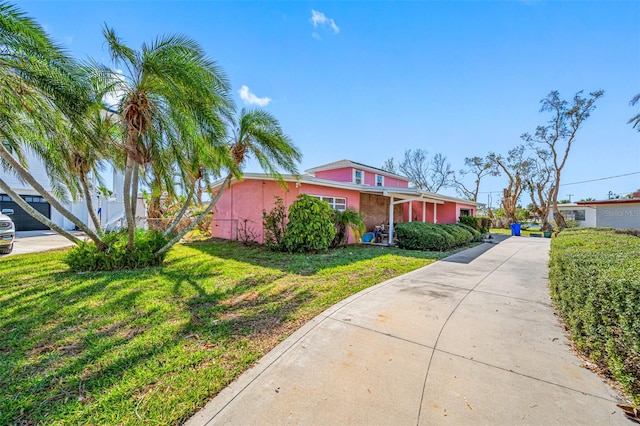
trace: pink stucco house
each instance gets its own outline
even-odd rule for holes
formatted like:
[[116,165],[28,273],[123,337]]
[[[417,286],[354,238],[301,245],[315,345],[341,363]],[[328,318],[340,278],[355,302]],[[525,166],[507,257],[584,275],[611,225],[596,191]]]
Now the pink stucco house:
[[297,177],[284,175],[286,189],[271,177],[264,174],[246,173],[242,180],[233,180],[229,187],[225,189],[214,210],[212,224],[212,236],[232,240],[238,239],[238,230],[246,226],[255,235],[258,242],[263,242],[262,211],[270,211],[274,205],[275,196],[282,197],[286,208],[293,203],[299,194],[306,194],[317,197],[329,203],[334,209],[341,210],[353,208],[364,213],[367,231],[372,231],[375,226],[384,225],[389,231],[389,241],[393,241],[393,226],[399,222],[456,223],[460,215],[475,215],[477,203],[469,201],[419,190],[411,187],[408,178],[373,167],[348,160],[343,160],[306,170],[306,174]]

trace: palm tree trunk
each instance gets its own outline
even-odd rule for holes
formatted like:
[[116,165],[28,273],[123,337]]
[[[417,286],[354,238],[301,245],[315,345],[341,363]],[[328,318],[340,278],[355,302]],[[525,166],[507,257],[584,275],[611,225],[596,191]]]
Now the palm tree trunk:
[[131,204],[132,215],[135,221],[137,210],[138,191],[139,185],[139,170],[140,166],[136,163],[133,169],[132,179],[131,200],[132,206]]
[[222,184],[220,188],[205,210],[191,224],[178,234],[165,245],[154,254],[158,256],[166,252],[174,245],[185,235],[201,222],[207,215],[207,214],[211,212],[221,196],[224,190],[229,184],[233,175],[230,173],[225,179]]
[[4,180],[0,179],[0,189],[12,198],[13,201],[17,204],[31,216],[37,220],[60,234],[74,243],[77,244],[81,243],[82,241],[65,230],[56,224],[48,218],[36,210],[25,201],[21,196],[11,189],[7,183]]
[[132,177],[134,165],[133,159],[127,154],[126,166],[125,169],[123,191],[125,214],[127,222],[128,236],[128,249],[134,249],[135,221],[132,208],[131,191]]
[[100,220],[97,215],[94,208],[93,203],[92,197],[90,192],[88,180],[86,174],[83,173],[81,176],[81,181],[84,195],[88,211],[92,221],[96,229],[96,233],[101,236],[103,234],[101,225]]
[[35,190],[55,209],[74,224],[96,243],[97,247],[101,250],[106,250],[107,246],[100,238],[97,234],[92,231],[79,219],[68,210],[62,206],[62,204],[40,185],[33,177],[8,151],[3,144],[0,144],[0,157],[8,163],[11,167],[16,172]]
[[194,193],[194,189],[192,186],[183,206],[178,214],[167,229],[163,234],[166,237],[171,234],[171,233],[179,223],[182,218],[188,209]]

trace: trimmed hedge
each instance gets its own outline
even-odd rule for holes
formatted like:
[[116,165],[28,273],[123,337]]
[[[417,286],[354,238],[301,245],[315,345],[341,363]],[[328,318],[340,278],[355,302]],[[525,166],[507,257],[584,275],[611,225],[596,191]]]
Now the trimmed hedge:
[[482,240],[482,233],[476,229],[464,224],[465,223],[458,223],[454,225],[456,226],[466,230],[472,234],[472,241],[477,242],[483,241]]
[[466,216],[459,216],[459,223],[466,225],[478,231],[482,234],[484,234],[488,232],[491,225],[491,219],[486,217]]
[[395,228],[396,243],[400,248],[416,250],[445,251],[458,246],[464,245],[473,240],[473,234],[469,231],[456,225],[437,224],[417,222],[409,222],[407,223],[399,223]]
[[570,334],[578,349],[618,380],[636,404],[640,404],[640,238],[632,235],[618,234],[611,229],[587,229],[565,230],[556,238],[551,241],[550,262],[550,279],[551,294],[560,314],[570,329]]

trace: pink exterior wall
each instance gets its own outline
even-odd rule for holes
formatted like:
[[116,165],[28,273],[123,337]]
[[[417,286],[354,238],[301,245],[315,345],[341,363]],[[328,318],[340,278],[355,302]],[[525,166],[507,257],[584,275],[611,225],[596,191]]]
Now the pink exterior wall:
[[[426,223],[434,223],[434,204],[428,202],[424,203],[420,201],[412,201],[412,217],[414,222],[422,222],[423,214],[422,215],[423,205],[426,210]],[[409,202],[404,205],[404,213],[403,220],[408,223],[409,219]],[[436,210],[437,215],[438,223],[443,223],[440,219],[440,210],[443,205],[441,204],[437,204]]]
[[387,176],[385,176],[384,181],[384,186],[387,187],[393,187],[408,188],[409,184],[408,180],[403,180],[398,178]]
[[331,170],[327,170],[315,172],[315,176],[318,178],[336,181],[341,182],[353,182],[353,170],[350,166],[345,168],[340,168]]
[[473,205],[456,203],[454,202],[446,202],[442,205],[438,205],[437,210],[437,223],[456,223],[459,221],[460,211],[462,209],[469,209],[471,214],[471,215],[475,215],[475,206]]
[[[212,237],[234,240],[238,239],[238,228],[247,227],[255,236],[259,243],[263,243],[263,235],[262,214],[263,210],[270,211],[274,206],[275,196],[280,196],[283,200],[286,209],[295,201],[297,196],[302,193],[312,195],[338,197],[346,198],[348,207],[359,210],[359,192],[357,191],[326,187],[302,183],[298,188],[295,183],[287,183],[288,190],[283,189],[277,182],[266,180],[259,180],[247,179],[241,182],[237,182],[229,188],[225,189],[214,210],[212,225]],[[353,242],[351,235],[348,242]]]
[[[352,167],[348,167],[344,168],[340,168],[315,172],[315,176],[318,178],[336,181],[353,183],[353,177],[354,169],[362,171],[364,176],[364,184],[370,186],[375,186],[375,179],[377,174],[372,172]],[[399,178],[388,176],[383,173],[378,174],[384,176],[384,187],[397,187],[408,188],[409,180],[404,180]]]
[[[436,215],[437,223],[458,223],[461,209],[469,209],[472,216],[475,215],[475,206],[471,205],[456,203],[447,201],[443,204],[436,204]],[[422,218],[423,202],[419,201],[412,201],[412,221],[417,222],[422,222]],[[430,223],[434,223],[434,204],[426,202],[426,222]],[[402,205],[404,209],[403,219],[404,223],[409,221],[409,202]]]

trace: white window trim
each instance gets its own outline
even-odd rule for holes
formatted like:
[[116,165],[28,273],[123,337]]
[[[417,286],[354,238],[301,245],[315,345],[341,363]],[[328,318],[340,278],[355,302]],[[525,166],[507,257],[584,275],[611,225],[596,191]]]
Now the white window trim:
[[365,181],[365,172],[364,170],[356,169],[354,167],[353,172],[353,180],[352,178],[353,183],[358,184],[357,182],[356,179],[356,173],[359,172],[361,173],[361,182],[359,183],[360,185],[364,185]]
[[[346,210],[348,205],[348,201],[347,197],[335,196],[320,195],[308,194],[308,195],[326,202],[330,205],[332,209],[340,211],[344,211]],[[336,207],[337,203],[336,204],[336,199],[343,199],[345,203],[339,203],[340,207],[344,206],[345,207],[341,208]],[[333,199],[333,202],[330,202],[325,199],[329,198]]]
[[375,180],[374,185],[377,186],[378,186],[378,180],[379,177],[382,178],[381,183],[379,186],[384,187],[385,183],[384,185],[385,176],[383,175],[376,174],[375,176]]

